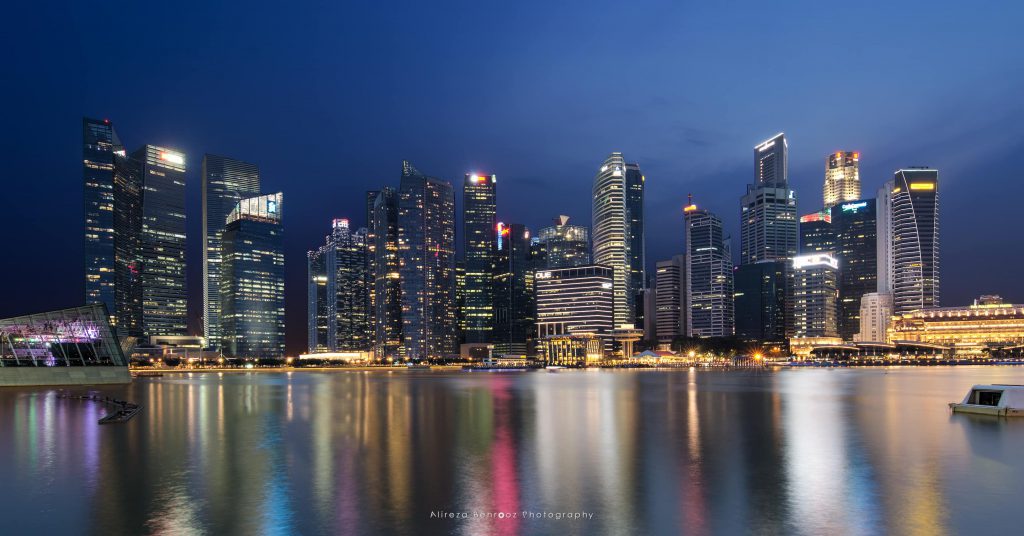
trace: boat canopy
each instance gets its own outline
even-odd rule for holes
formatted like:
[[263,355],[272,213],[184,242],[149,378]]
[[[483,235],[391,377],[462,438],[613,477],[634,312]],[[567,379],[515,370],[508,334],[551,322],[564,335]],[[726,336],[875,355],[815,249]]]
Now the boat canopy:
[[1020,385],[992,384],[987,385],[977,385],[973,386],[961,404],[1011,408],[1024,408],[1024,386]]

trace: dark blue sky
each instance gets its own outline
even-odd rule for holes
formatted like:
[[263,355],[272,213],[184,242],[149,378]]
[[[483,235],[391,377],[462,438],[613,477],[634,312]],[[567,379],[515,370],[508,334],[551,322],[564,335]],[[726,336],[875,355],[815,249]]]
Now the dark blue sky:
[[537,228],[562,212],[589,226],[591,179],[607,153],[616,149],[640,164],[648,179],[648,260],[652,263],[682,250],[681,208],[688,192],[723,217],[735,238],[738,234],[738,199],[752,175],[752,147],[780,130],[790,142],[790,175],[803,214],[819,208],[825,155],[839,149],[860,150],[865,194],[870,194],[900,166],[927,165],[940,169],[943,303],[959,305],[984,292],[1024,302],[1024,286],[1017,276],[1024,261],[1019,223],[1024,190],[1024,31],[1024,4],[1016,2],[758,2],[721,6],[716,2],[337,2],[218,5],[214,2],[113,2],[21,3],[5,7],[0,36],[4,49],[2,93],[8,119],[2,134],[5,243],[1,316],[77,304],[81,301],[81,116],[110,117],[129,150],[147,142],[179,148],[188,154],[190,199],[189,284],[200,297],[199,170],[204,151],[259,163],[266,191],[284,191],[287,241],[289,350],[304,345],[304,251],[320,243],[332,217],[364,218],[363,191],[397,181],[403,157],[427,173],[456,181],[468,170],[487,170],[499,175],[499,218]]

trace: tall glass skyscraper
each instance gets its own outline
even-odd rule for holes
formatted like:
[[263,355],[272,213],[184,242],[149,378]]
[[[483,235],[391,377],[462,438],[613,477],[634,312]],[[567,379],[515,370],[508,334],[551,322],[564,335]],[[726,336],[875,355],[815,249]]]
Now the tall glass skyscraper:
[[589,235],[589,229],[585,226],[569,225],[570,216],[560,215],[555,221],[553,226],[541,228],[534,238],[539,246],[537,250],[541,267],[551,269],[587,265],[591,263]]
[[839,151],[828,156],[826,162],[825,178],[823,190],[824,207],[829,208],[843,202],[860,200],[861,190],[859,171],[859,152]]
[[143,294],[141,274],[142,207],[144,194],[142,167],[139,162],[127,156],[122,151],[115,154],[114,181],[114,218],[115,294],[116,308],[115,312],[117,332],[122,336],[139,337],[143,336]]
[[888,234],[888,265],[879,268],[887,271],[886,279],[891,286],[894,314],[898,315],[921,309],[940,306],[939,218],[937,169],[909,168],[896,171],[894,179],[887,185],[889,191],[888,204],[884,211],[885,221],[879,221],[879,232]]
[[220,307],[220,237],[226,225],[226,217],[241,199],[258,196],[260,192],[260,177],[257,165],[226,157],[205,153],[202,163],[203,288],[203,331],[210,347],[218,348],[221,340],[219,315]]
[[789,260],[769,260],[739,266],[734,272],[735,333],[738,337],[749,340],[766,341],[783,341],[786,337],[786,309],[787,281],[792,271]]
[[362,351],[371,349],[373,341],[369,311],[367,261],[366,228],[351,231],[348,219],[334,219],[331,233],[327,237],[325,245],[307,254],[308,270],[308,299],[307,322],[309,337],[308,346],[311,351]]
[[818,252],[834,252],[836,247],[831,209],[827,208],[820,211],[805,215],[800,217],[799,230],[800,241],[799,252],[803,255]]
[[627,165],[621,153],[613,152],[604,162],[595,178],[593,188],[593,262],[613,269],[614,320],[616,325],[634,322],[635,315],[636,286],[643,287],[643,177],[636,163]]
[[668,260],[660,261],[656,264],[655,290],[655,333],[658,344],[665,345],[671,344],[677,336],[685,335],[689,308],[687,289],[686,264],[686,255],[677,255]]
[[740,225],[741,229],[741,264],[749,264],[763,260],[790,259],[798,253],[798,229],[795,192],[788,187],[788,146],[784,134],[780,133],[754,147],[755,171],[755,181],[747,186],[747,192],[741,199]]
[[493,276],[494,314],[492,340],[497,354],[507,354],[524,355],[532,351],[535,329],[536,309],[534,289],[534,272],[536,267],[531,253],[530,242],[530,231],[523,225],[498,223],[496,232],[497,242],[496,268]]
[[406,356],[413,361],[442,357],[457,352],[457,331],[455,255],[455,208],[453,187],[449,182],[423,175],[408,162],[404,162],[398,197],[398,249],[402,312],[402,336]]
[[143,333],[148,336],[159,335],[187,335],[186,249],[185,155],[178,151],[153,145],[146,145],[132,153],[132,158],[141,164],[143,188],[142,202],[141,267]]
[[793,299],[794,337],[838,337],[837,325],[838,263],[830,253],[816,253],[793,258],[794,284]]
[[734,335],[733,278],[731,255],[728,239],[723,236],[722,222],[716,215],[691,203],[684,210],[685,224],[687,293],[689,304],[687,335],[695,337],[722,337]]
[[240,200],[226,218],[226,226],[221,237],[221,319],[224,354],[231,357],[277,359],[284,356],[285,346],[284,266],[282,216],[282,193],[277,193]]
[[111,324],[117,327],[117,307],[115,293],[115,203],[114,180],[115,158],[117,153],[124,154],[124,149],[110,121],[87,118],[83,118],[83,153],[84,221],[85,300],[87,304],[102,303],[106,305]]
[[403,339],[402,302],[400,272],[398,225],[398,192],[392,187],[383,187],[375,196],[373,208],[373,238],[374,246],[372,266],[372,277],[374,289],[373,307],[374,331],[374,352],[376,360],[391,359],[404,356]]
[[492,287],[492,280],[494,276],[497,249],[496,228],[496,175],[466,174],[463,189],[463,246],[465,273],[462,318],[464,325],[463,337],[466,343],[491,343],[494,309]]
[[839,264],[839,287],[838,320],[839,335],[845,340],[852,340],[860,330],[860,314],[862,297],[866,294],[875,292],[877,284],[877,237],[876,204],[874,198],[841,203],[832,209],[832,224],[835,234],[835,255]]

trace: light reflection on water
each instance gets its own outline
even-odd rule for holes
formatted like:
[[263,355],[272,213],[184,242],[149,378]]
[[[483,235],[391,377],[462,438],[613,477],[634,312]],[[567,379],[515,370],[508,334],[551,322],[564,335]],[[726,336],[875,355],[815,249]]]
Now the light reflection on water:
[[[842,534],[949,534],[986,530],[1014,533],[1024,515],[1018,506],[1024,494],[1024,422],[949,414],[946,403],[960,398],[972,383],[1024,383],[1024,369],[984,367],[759,372],[635,371],[577,371],[518,373],[347,372],[194,374],[139,380],[131,386],[104,388],[101,393],[143,404],[144,412],[126,425],[98,426],[105,409],[91,402],[56,399],[56,389],[0,389],[0,512],[4,533],[183,534],[551,534],[733,533]],[[430,512],[523,512],[593,512],[592,520],[480,519],[435,519]]]

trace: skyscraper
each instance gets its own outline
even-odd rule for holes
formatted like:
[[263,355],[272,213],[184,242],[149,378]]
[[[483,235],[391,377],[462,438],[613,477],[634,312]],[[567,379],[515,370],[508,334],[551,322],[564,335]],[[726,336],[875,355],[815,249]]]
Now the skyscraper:
[[465,280],[462,317],[465,325],[463,336],[466,343],[491,343],[494,311],[492,287],[497,251],[496,222],[496,176],[473,173],[466,174],[463,189],[463,233]]
[[817,253],[793,258],[794,281],[793,301],[794,337],[837,337],[838,262],[830,253]]
[[348,219],[335,219],[332,224],[332,232],[327,237],[325,245],[308,253],[309,287],[308,323],[310,336],[309,347],[311,351],[362,351],[371,349],[373,340],[369,311],[367,261],[366,228],[351,231]]
[[886,216],[887,221],[879,224],[879,232],[886,231],[890,232],[890,249],[887,279],[891,285],[894,314],[899,315],[920,309],[940,306],[940,275],[937,170],[921,168],[899,169],[890,185],[890,198]]
[[876,204],[874,199],[844,202],[832,208],[832,226],[835,233],[835,247],[834,252],[840,267],[839,274],[839,288],[838,319],[839,335],[845,340],[851,340],[860,329],[861,299],[865,294],[875,292],[877,284],[877,239]]
[[112,312],[116,319],[116,330],[122,336],[139,337],[143,336],[143,294],[141,274],[142,207],[144,194],[142,168],[140,164],[120,151],[114,156],[114,243],[115,265],[115,295],[116,309]]
[[829,208],[842,202],[859,200],[861,195],[859,171],[859,152],[840,151],[827,156],[825,178],[823,191],[824,207]]
[[456,352],[457,334],[455,284],[455,209],[453,188],[449,182],[423,175],[408,162],[404,162],[398,197],[398,252],[400,264],[403,345],[408,358],[415,361],[442,357]]
[[376,359],[390,359],[404,356],[402,329],[402,296],[401,292],[398,225],[398,194],[394,188],[386,187],[380,190],[375,197],[373,209],[373,230],[374,254],[372,279],[374,288],[374,351]]
[[85,300],[87,304],[102,303],[106,305],[111,324],[117,327],[115,292],[115,207],[114,177],[115,155],[119,152],[123,154],[124,150],[110,120],[83,118],[83,172],[84,214]]
[[283,357],[285,349],[284,264],[282,224],[282,193],[277,193],[240,200],[226,218],[227,224],[221,236],[221,319],[224,354],[231,357],[277,359]]
[[203,331],[210,347],[218,348],[221,340],[219,315],[220,309],[220,237],[226,225],[226,217],[241,199],[258,196],[260,192],[260,179],[259,170],[256,165],[226,157],[205,153],[202,163],[203,288]]
[[[613,268],[615,324],[625,324],[634,322],[637,275],[642,286],[643,268],[635,263],[642,262],[643,224],[642,220],[643,178],[636,163],[627,165],[621,153],[613,152],[604,162],[595,178],[593,188],[593,263]],[[639,246],[641,251],[633,252]]]
[[186,259],[185,155],[178,151],[153,145],[146,145],[132,153],[132,158],[141,165],[143,186],[141,219],[142,223],[141,240],[142,329],[144,335],[186,335],[187,329]]
[[629,283],[630,294],[629,299],[634,311],[633,316],[638,320],[643,317],[642,303],[636,303],[640,298],[640,292],[646,287],[645,252],[644,190],[645,176],[641,173],[638,163],[627,163],[625,177],[625,196],[627,223],[627,234],[629,242],[629,264],[630,268]]
[[655,322],[656,340],[659,345],[671,344],[675,338],[686,334],[687,315],[689,308],[686,275],[686,255],[677,255],[668,260],[660,261],[656,264],[655,287]]
[[819,252],[834,252],[836,247],[831,210],[827,208],[820,211],[805,215],[800,217],[799,233],[800,237],[800,243],[799,250],[800,254],[807,254]]
[[733,278],[731,256],[728,239],[723,236],[722,222],[716,215],[691,203],[684,208],[686,251],[686,274],[689,309],[686,335],[696,337],[724,337],[734,335]]
[[738,266],[734,272],[735,333],[738,337],[749,340],[766,341],[783,341],[786,337],[786,287],[791,273],[790,262],[782,260],[771,260]]
[[541,228],[535,237],[540,247],[542,267],[551,269],[586,265],[591,263],[589,235],[589,230],[586,226],[569,225],[570,216],[560,215],[555,221],[553,226]]
[[888,342],[888,337],[887,333],[892,315],[892,294],[883,294],[875,292],[871,292],[863,295],[861,299],[859,319],[860,325],[858,333],[854,336],[854,340],[860,342]]
[[536,311],[535,296],[534,262],[531,254],[529,230],[522,224],[505,224],[498,222],[496,236],[497,255],[493,281],[494,310],[492,340],[496,354],[506,354],[525,355],[532,350],[535,328]]
[[763,260],[790,259],[798,253],[798,232],[795,192],[788,187],[788,147],[785,136],[781,133],[754,147],[755,167],[755,181],[747,186],[747,192],[741,199],[740,225],[741,229],[741,264],[749,264]]

